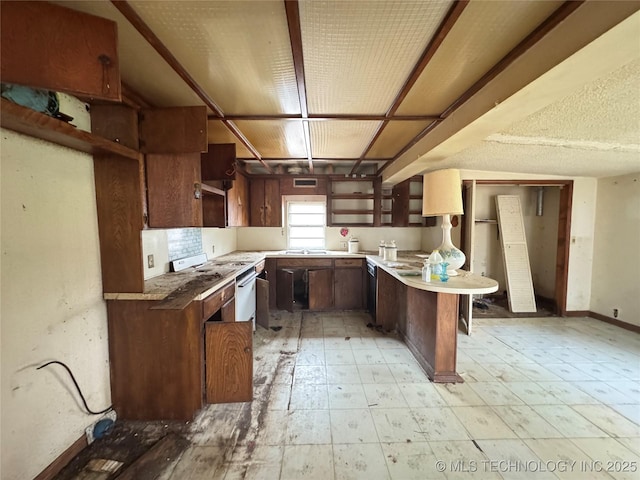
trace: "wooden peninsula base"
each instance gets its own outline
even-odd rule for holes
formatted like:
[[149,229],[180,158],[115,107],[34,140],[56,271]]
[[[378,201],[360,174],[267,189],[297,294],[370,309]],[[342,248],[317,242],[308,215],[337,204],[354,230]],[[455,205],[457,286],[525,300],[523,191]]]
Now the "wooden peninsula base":
[[377,262],[377,284],[376,293],[377,299],[376,322],[388,331],[396,330],[433,382],[442,383],[460,383],[464,381],[456,371],[457,349],[458,307],[460,294],[489,293],[497,290],[498,284],[494,280],[460,271],[460,275],[452,278],[446,283],[437,282],[429,283],[417,280],[421,277],[404,277],[376,257],[367,257]]

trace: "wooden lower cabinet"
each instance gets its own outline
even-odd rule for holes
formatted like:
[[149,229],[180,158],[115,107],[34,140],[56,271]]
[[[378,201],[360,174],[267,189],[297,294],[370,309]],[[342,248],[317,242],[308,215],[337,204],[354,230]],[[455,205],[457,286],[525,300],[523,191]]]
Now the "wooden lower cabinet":
[[361,309],[366,307],[366,297],[364,259],[335,259],[334,282],[334,307],[337,309]]
[[[269,307],[282,310],[293,311],[295,306],[313,311],[318,311],[338,309],[363,309],[366,304],[366,298],[364,260],[360,259],[307,259],[294,258],[290,259],[279,259],[271,264],[271,268],[276,268],[275,285],[272,274],[270,283],[271,295],[275,296],[275,302]],[[301,282],[306,284],[303,295]]]
[[409,287],[378,267],[377,282],[377,299],[376,322],[386,330],[396,329],[420,364],[425,370],[432,381],[438,383],[455,383],[464,381],[456,372],[458,307],[458,294],[435,292]]
[[249,402],[253,397],[253,361],[252,344],[253,326],[252,322],[236,322],[232,323],[214,322],[205,322],[205,366],[206,388],[206,403]]
[[107,301],[112,402],[119,418],[126,420],[191,420],[205,403],[252,401],[253,392],[253,373],[252,322],[235,322],[234,282],[217,291],[202,301],[192,301],[182,309],[164,308],[162,301],[124,300],[111,300]]
[[308,294],[309,310],[328,310],[334,308],[333,273],[333,269],[329,268],[322,268],[318,269],[308,269],[308,281],[309,289]]
[[161,303],[156,301],[118,300],[109,300],[107,304],[112,404],[121,420],[190,420],[203,405],[203,326],[200,302],[192,302],[182,310],[154,309]]

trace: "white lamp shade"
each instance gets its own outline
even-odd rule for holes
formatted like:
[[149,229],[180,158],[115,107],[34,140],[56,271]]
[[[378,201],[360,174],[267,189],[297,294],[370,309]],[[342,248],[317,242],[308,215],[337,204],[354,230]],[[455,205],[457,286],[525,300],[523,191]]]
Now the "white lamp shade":
[[431,172],[424,175],[423,184],[423,197],[422,216],[439,216],[447,214],[462,214],[463,210],[460,173],[458,169],[448,169]]

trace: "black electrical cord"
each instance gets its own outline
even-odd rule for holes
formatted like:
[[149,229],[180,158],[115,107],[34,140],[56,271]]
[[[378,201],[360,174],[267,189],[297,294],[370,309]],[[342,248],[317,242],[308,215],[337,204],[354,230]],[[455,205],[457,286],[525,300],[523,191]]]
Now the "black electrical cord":
[[86,410],[89,414],[94,415],[99,415],[111,411],[113,408],[113,406],[109,406],[109,407],[101,411],[95,412],[91,410],[88,406],[85,398],[72,372],[68,366],[62,362],[55,360],[46,363],[36,368],[38,370],[52,364],[58,364],[65,368],[69,374],[80,396]]

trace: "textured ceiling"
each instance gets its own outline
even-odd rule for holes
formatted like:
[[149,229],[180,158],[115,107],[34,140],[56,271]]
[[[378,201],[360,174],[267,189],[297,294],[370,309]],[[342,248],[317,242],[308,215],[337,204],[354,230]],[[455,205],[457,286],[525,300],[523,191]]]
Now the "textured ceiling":
[[507,171],[523,173],[551,173],[558,175],[604,177],[640,172],[640,60],[636,60],[584,87],[572,94],[511,125],[508,129],[488,136],[480,145],[468,148],[442,162],[438,167],[459,166],[467,169]]
[[[236,143],[237,158],[255,173],[280,172],[283,166],[299,166],[302,172],[380,175],[391,183],[445,165],[484,170],[594,176],[640,171],[638,152],[640,61],[640,2],[636,1],[564,2],[554,0],[487,1],[419,0],[267,0],[205,1],[134,0],[128,1],[59,1],[55,3],[114,20],[118,25],[121,80],[150,104],[158,107],[207,105],[209,112],[209,143]],[[616,43],[626,48],[608,47],[612,57],[624,49],[626,66],[613,73],[598,70],[600,60],[594,56],[588,84],[575,88],[570,94],[540,102],[540,107],[497,121],[493,109],[554,67],[564,64],[571,55],[633,17],[632,25]],[[473,141],[450,148],[451,140],[484,118],[494,118],[483,123]],[[432,151],[436,163],[426,162]],[[534,93],[545,100],[544,89]],[[509,76],[510,69],[522,73]]]

